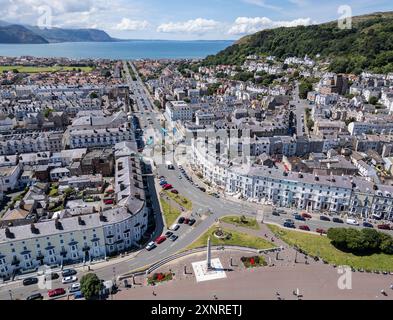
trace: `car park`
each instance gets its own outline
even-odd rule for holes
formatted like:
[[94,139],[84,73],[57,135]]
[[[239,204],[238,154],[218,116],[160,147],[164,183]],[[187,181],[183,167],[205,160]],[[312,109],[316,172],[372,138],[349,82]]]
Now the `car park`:
[[67,284],[72,283],[77,281],[79,279],[75,276],[68,276],[70,277],[65,277],[62,279],[62,283],[65,284]]
[[149,251],[154,250],[152,249],[156,248],[156,244],[155,242],[151,242],[146,246],[146,250]]
[[330,222],[332,220],[328,217],[324,216],[320,216],[320,220],[322,221],[326,221]]
[[333,222],[336,223],[342,224],[345,222],[341,219],[336,217],[334,219],[333,217]]
[[23,285],[25,286],[34,285],[32,284],[37,284],[38,282],[38,278],[34,277],[30,277],[23,280]]
[[62,288],[56,288],[58,289],[49,290],[48,292],[48,296],[52,298],[55,297],[60,296],[66,294],[66,291]]

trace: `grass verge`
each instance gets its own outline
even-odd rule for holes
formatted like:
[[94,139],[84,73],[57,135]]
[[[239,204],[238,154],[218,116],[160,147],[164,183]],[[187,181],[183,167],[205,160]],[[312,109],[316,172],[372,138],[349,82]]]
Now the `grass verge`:
[[211,243],[213,246],[226,245],[240,246],[247,247],[257,249],[268,249],[276,247],[273,243],[269,242],[262,238],[239,232],[223,228],[222,229],[223,232],[231,235],[229,239],[219,239],[213,234],[217,227],[211,227],[210,229],[192,244],[185,249],[189,250],[206,246],[209,235],[211,239]]
[[232,216],[228,216],[220,219],[220,221],[225,223],[232,224],[237,226],[251,229],[256,230],[260,230],[260,227],[255,218],[242,217]]
[[181,214],[180,210],[177,209],[172,206],[166,201],[164,199],[160,198],[161,205],[163,212],[163,216],[165,223],[167,227],[168,228],[175,223],[175,222],[179,217]]
[[331,264],[340,265],[346,265],[357,269],[361,269],[373,271],[376,270],[393,272],[393,255],[381,254],[374,254],[367,256],[359,256],[341,251],[333,246],[330,241],[326,236],[320,236],[294,231],[284,229],[274,225],[268,225],[269,229],[278,237],[290,245],[297,246],[311,256],[317,256]]
[[164,192],[167,196],[178,204],[183,207],[188,211],[191,211],[192,209],[192,202],[187,198],[179,194],[175,194],[169,191],[164,191]]

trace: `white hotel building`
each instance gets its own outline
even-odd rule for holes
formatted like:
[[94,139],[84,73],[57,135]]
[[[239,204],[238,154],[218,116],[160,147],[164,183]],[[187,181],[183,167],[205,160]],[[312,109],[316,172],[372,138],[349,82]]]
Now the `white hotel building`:
[[294,173],[288,173],[283,171],[262,166],[249,166],[245,164],[236,164],[213,154],[208,151],[203,141],[196,144],[194,139],[192,147],[192,162],[207,181],[220,188],[231,195],[240,197],[246,200],[290,208],[295,208],[300,210],[327,211],[334,213],[348,212],[350,214],[357,214],[365,217],[375,214],[393,220],[393,186],[375,185],[361,178],[354,178],[347,176],[316,176],[312,174]]
[[117,204],[109,210],[98,213],[89,214],[67,218],[50,220],[38,223],[0,229],[0,278],[10,278],[17,272],[33,271],[43,265],[53,265],[57,266],[99,260],[140,246],[139,242],[147,230],[148,216],[145,200],[144,188],[138,159],[129,157],[120,157],[116,163],[115,191]]

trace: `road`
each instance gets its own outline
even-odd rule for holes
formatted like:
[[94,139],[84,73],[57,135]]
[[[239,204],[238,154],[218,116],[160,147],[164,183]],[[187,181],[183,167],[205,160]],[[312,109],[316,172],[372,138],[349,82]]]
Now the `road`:
[[[183,224],[177,233],[179,237],[176,242],[166,241],[150,252],[143,249],[134,258],[134,255],[92,266],[91,272],[96,273],[101,279],[110,280],[120,275],[134,271],[159,261],[184,249],[195,241],[221,217],[231,215],[242,215],[254,217],[265,222],[274,223],[282,225],[287,218],[294,219],[291,215],[295,210],[286,209],[287,214],[278,217],[271,215],[272,207],[263,205],[236,201],[225,197],[215,198],[201,191],[184,177],[180,179],[181,173],[176,165],[174,170],[169,170],[162,159],[162,153],[156,151],[154,145],[144,151],[145,158],[152,162],[155,172],[148,180],[149,188],[152,199],[157,228],[151,239],[154,239],[165,232],[154,189],[154,176],[165,176],[170,184],[193,203],[193,217],[197,219],[197,223],[192,227]],[[143,126],[152,122],[145,131],[145,135],[154,135],[156,144],[162,137],[162,132],[160,122],[163,116],[153,105],[140,79],[133,82],[126,65],[126,75],[130,88],[134,92],[132,96],[136,102],[137,114]],[[20,280],[0,285],[0,300],[10,300],[9,289],[14,299],[24,299],[34,293],[41,293],[47,298],[47,290],[40,290],[36,285],[24,287]],[[338,227],[336,223],[320,221],[319,215],[315,215],[311,220],[305,222],[295,221],[296,226],[308,225],[313,232],[318,228],[327,230],[332,227]],[[71,285],[62,285],[60,279],[52,282],[52,288],[67,288]],[[77,275],[79,279],[89,271],[79,267]],[[165,139],[171,140],[171,131]]]
[[305,110],[309,107],[309,106],[306,100],[304,100],[300,99],[299,92],[299,83],[297,83],[293,92],[293,101],[290,102],[290,104],[295,106],[295,111],[297,126],[297,136],[300,137],[304,136],[309,134],[308,129],[306,122]]

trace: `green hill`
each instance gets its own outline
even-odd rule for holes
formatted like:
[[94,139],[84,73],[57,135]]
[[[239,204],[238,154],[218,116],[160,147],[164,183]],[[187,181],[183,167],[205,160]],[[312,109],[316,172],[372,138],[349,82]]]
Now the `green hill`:
[[207,57],[202,64],[206,65],[229,64],[242,64],[248,56],[253,54],[264,55],[273,55],[279,58],[294,56],[302,57],[308,55],[314,58],[318,53],[323,58],[331,58],[331,71],[342,73],[359,73],[363,70],[367,69],[372,71],[385,73],[393,71],[393,12],[386,12],[354,17],[352,29],[348,30],[342,30],[338,28],[337,21],[318,25],[304,26],[264,30],[252,35],[247,36],[241,39],[233,45],[215,55]]

